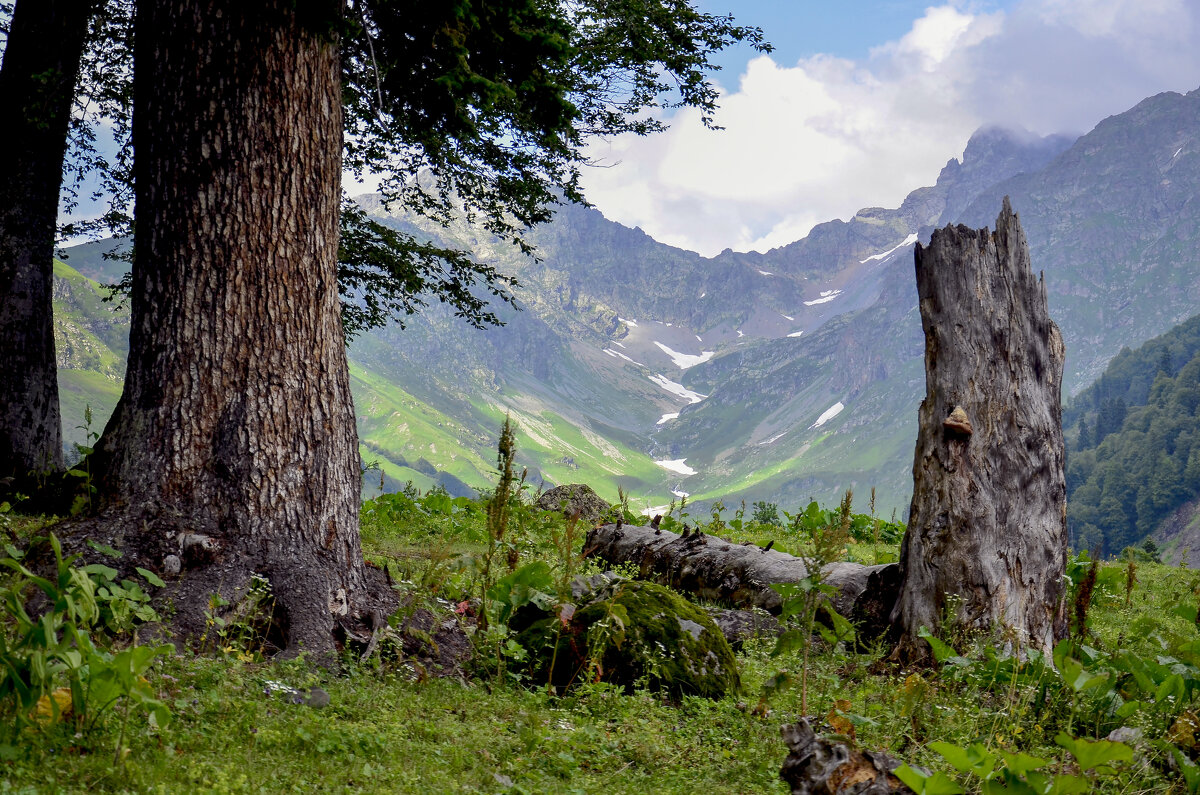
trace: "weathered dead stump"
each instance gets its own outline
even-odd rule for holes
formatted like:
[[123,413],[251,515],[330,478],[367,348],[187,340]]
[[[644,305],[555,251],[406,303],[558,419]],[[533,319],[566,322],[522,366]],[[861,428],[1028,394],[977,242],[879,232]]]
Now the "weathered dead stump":
[[916,277],[926,344],[926,396],[920,408],[910,518],[901,553],[901,594],[892,616],[902,636],[894,658],[905,661],[926,656],[927,647],[916,635],[922,626],[935,630],[947,618],[967,631],[1000,631],[1000,640],[1015,649],[1034,648],[1047,653],[1066,630],[1063,579],[1067,550],[1064,467],[1060,395],[1065,349],[1060,332],[1048,315],[1045,283],[1032,273],[1026,239],[1006,197],[994,232],[950,226],[935,232],[928,247],[916,246]]
[[892,795],[913,792],[891,773],[902,763],[880,752],[862,751],[847,743],[817,736],[805,718],[797,723],[783,726],[781,732],[790,752],[783,765],[779,776],[791,787],[792,795]]
[[[612,564],[630,563],[639,568],[639,576],[704,599],[743,608],[758,607],[772,613],[781,612],[780,595],[768,586],[773,583],[796,583],[808,576],[808,569],[800,558],[778,551],[750,545],[740,545],[696,531],[683,536],[650,527],[608,524],[592,530],[584,543],[588,554]],[[898,564],[870,566],[841,562],[824,566],[824,581],[838,590],[830,600],[837,612],[858,624],[860,637],[877,636],[885,629],[899,589]]]

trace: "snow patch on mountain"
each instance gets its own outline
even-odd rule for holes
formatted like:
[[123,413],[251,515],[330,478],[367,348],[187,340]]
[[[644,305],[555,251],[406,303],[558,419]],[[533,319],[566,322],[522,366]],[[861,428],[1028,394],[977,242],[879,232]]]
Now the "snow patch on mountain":
[[716,353],[713,351],[704,351],[698,355],[687,354],[676,351],[661,342],[654,341],[654,344],[671,358],[674,364],[681,369],[686,369],[705,362],[712,358]]
[[665,390],[681,398],[685,399],[692,404],[698,403],[709,396],[700,394],[688,389],[682,385],[667,378],[661,374],[650,376],[650,380]]
[[661,418],[657,421],[656,425],[661,425],[671,420],[678,419],[680,412],[674,412],[672,413],[667,413],[663,414]]
[[901,243],[889,250],[878,254],[872,255],[860,261],[860,265],[875,260],[882,260],[890,256],[900,249],[906,246],[917,242],[918,236],[915,232],[905,238]]
[[797,338],[803,335],[803,330],[799,331],[796,331],[788,334],[787,337],[792,338]]
[[634,320],[626,319],[618,316],[618,321],[622,322],[626,324],[631,327],[636,328],[639,324]]
[[839,289],[833,289],[835,290],[822,291],[819,298],[809,301],[805,301],[803,302],[805,306],[811,306],[826,303],[831,301],[838,297],[843,292]]
[[820,427],[841,413],[845,407],[843,403],[839,401],[822,413],[809,429],[814,429]]
[[620,352],[607,347],[603,352],[615,358],[619,358],[639,366],[645,367],[645,365],[632,359],[632,358]]
[[686,458],[670,460],[659,460],[654,462],[659,466],[667,470],[681,475],[688,476],[696,474],[698,471],[685,464]]

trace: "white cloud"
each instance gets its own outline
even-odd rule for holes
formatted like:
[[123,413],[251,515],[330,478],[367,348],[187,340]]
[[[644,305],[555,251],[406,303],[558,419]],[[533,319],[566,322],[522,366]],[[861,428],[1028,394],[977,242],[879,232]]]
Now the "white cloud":
[[717,133],[703,129],[696,112],[679,111],[667,133],[647,138],[623,137],[594,146],[590,154],[613,167],[590,169],[584,175],[588,196],[609,218],[643,229],[660,240],[711,255],[727,247],[763,250],[799,239],[816,223],[836,218],[848,219],[863,206],[897,206],[911,189],[932,183],[948,158],[959,155],[972,131],[985,124],[1019,125],[1040,133],[1087,130],[1103,117],[1123,111],[1146,96],[1165,90],[1188,90],[1200,84],[1200,56],[1190,44],[1200,38],[1194,0],[1026,0],[1007,13],[971,13],[962,2],[930,7],[900,40],[879,44],[863,62],[818,55],[786,66],[764,56],[751,60],[736,89],[723,95],[717,121],[727,128]]

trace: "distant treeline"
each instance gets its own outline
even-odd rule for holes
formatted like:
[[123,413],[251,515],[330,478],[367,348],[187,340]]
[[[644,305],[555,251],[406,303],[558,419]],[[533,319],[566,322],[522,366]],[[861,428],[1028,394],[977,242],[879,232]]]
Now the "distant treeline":
[[1133,350],[1123,349],[1095,384],[1080,394],[1063,413],[1068,442],[1067,473],[1068,517],[1073,547],[1115,554],[1150,535],[1179,506],[1200,496],[1200,357],[1200,315]]

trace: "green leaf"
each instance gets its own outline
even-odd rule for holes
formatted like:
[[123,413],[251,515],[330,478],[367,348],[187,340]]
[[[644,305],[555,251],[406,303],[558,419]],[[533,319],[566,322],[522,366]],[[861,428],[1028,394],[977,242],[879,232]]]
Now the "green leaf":
[[1001,756],[1005,763],[1005,768],[1017,776],[1023,777],[1031,771],[1044,767],[1049,764],[1049,760],[1036,757],[1020,752],[1013,754],[1005,752],[1001,752]]
[[1167,744],[1184,778],[1188,793],[1195,795],[1200,792],[1200,768],[1185,754],[1176,747],[1172,745]]
[[918,636],[926,641],[929,645],[937,662],[941,663],[955,659],[960,657],[956,650],[933,635],[927,628],[922,626],[918,631]]
[[807,641],[807,637],[802,630],[793,629],[786,631],[779,635],[774,649],[771,653],[771,657],[777,657],[788,654],[794,653],[795,651],[803,649]]
[[91,539],[87,539],[86,542],[87,546],[92,549],[114,559],[122,557],[122,553],[110,546],[99,543]]
[[1171,608],[1168,612],[1172,615],[1178,616],[1193,624],[1197,623],[1197,606],[1193,604],[1178,604]]
[[912,768],[906,762],[891,772],[902,782],[919,795],[924,792],[924,786],[926,781],[929,777]]
[[1160,684],[1155,693],[1154,698],[1156,705],[1168,706],[1170,704],[1178,704],[1183,700],[1186,690],[1185,682],[1180,674],[1171,674]]
[[95,563],[82,567],[83,572],[90,575],[99,575],[110,582],[115,580],[118,575],[117,570],[103,564]]
[[1122,743],[1105,740],[1091,741],[1086,739],[1073,737],[1061,731],[1055,738],[1055,743],[1064,748],[1075,757],[1081,769],[1086,770],[1093,769],[1106,765],[1111,762],[1132,761],[1134,749]]
[[855,636],[855,629],[853,624],[839,613],[829,604],[827,603],[821,605],[821,610],[829,621],[832,626],[833,633],[836,635],[835,641],[839,641],[852,640]]
[[140,567],[136,567],[136,570],[147,582],[156,587],[165,587],[165,582],[155,573],[147,569]]
[[930,742],[927,746],[944,758],[956,769],[963,773],[972,774],[986,780],[994,770],[998,759],[997,755],[990,752],[982,744],[976,743],[966,748],[946,742]]
[[1087,671],[1079,661],[1070,657],[1062,658],[1059,670],[1064,683],[1074,691],[1078,692],[1099,687],[1108,682],[1108,673],[1094,673]]
[[892,773],[919,795],[961,795],[966,792],[960,785],[941,771],[936,771],[929,775],[925,775],[905,764],[903,764]]

